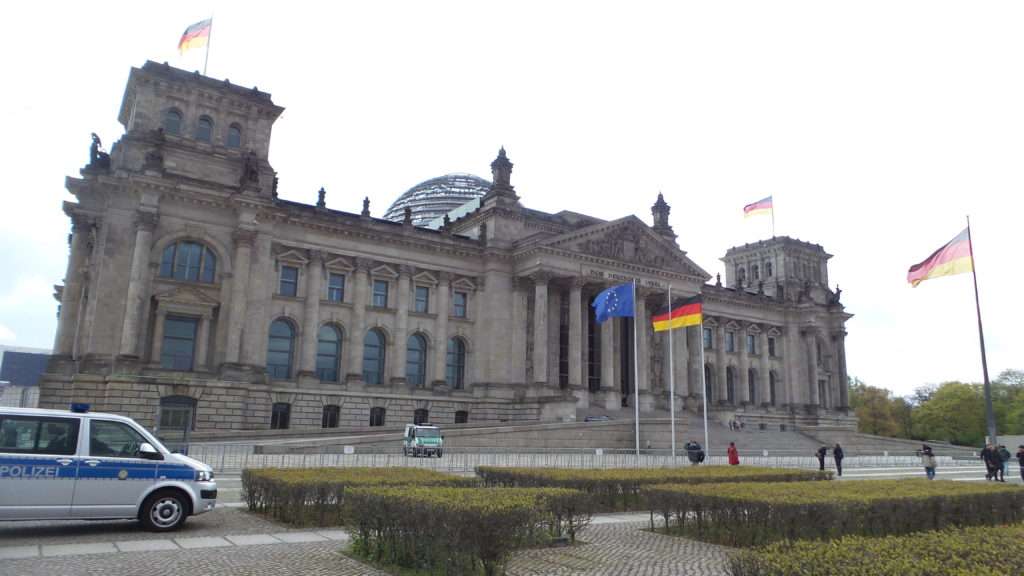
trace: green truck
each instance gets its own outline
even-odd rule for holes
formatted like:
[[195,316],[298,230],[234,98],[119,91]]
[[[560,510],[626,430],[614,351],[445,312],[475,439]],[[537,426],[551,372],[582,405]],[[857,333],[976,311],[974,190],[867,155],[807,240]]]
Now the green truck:
[[444,438],[438,426],[423,424],[407,424],[403,440],[403,455],[417,457],[422,455],[429,456],[435,455],[440,458],[443,453],[443,442]]

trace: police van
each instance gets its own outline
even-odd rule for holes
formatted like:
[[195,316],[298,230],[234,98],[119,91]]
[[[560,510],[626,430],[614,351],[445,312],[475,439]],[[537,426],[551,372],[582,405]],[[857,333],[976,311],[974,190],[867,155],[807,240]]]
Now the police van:
[[74,404],[71,411],[0,407],[0,520],[91,519],[115,519],[136,518],[150,531],[167,531],[179,528],[189,515],[200,514],[214,509],[217,493],[212,468],[196,460],[170,452],[149,432],[130,418],[111,414],[89,412],[88,405]]

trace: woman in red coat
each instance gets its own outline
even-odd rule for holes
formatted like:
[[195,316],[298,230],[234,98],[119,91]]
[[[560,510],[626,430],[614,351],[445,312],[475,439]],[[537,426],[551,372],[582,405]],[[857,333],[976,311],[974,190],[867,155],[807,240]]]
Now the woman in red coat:
[[734,442],[730,442],[729,446],[727,450],[728,460],[729,465],[739,465],[739,457],[738,452],[735,446]]

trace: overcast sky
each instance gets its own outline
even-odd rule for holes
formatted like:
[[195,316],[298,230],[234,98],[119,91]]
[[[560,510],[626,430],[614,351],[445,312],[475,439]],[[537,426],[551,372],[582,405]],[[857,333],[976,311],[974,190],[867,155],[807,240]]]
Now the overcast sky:
[[202,69],[203,49],[178,56],[176,45],[186,26],[214,14],[208,75],[268,91],[285,111],[275,125],[269,161],[279,173],[281,197],[313,204],[322,185],[330,208],[357,212],[368,195],[373,215],[382,215],[393,199],[418,182],[449,172],[470,172],[489,178],[489,164],[502,144],[515,164],[512,181],[526,206],[547,211],[574,210],[611,220],[632,213],[647,221],[658,190],[664,191],[681,248],[713,275],[728,247],[769,236],[768,219],[742,219],[742,206],[771,194],[775,197],[777,233],[819,243],[831,254],[830,276],[849,312],[847,349],[850,374],[905,395],[924,383],[982,379],[971,275],[941,278],[912,289],[905,281],[907,269],[959,233],[971,214],[990,372],[1023,367],[1020,307],[1014,293],[1021,288],[1024,136],[1024,2],[617,2],[475,2],[256,3],[252,2],[18,2],[0,6],[3,22],[0,159],[3,171],[0,248],[0,344],[51,347],[56,324],[52,285],[62,283],[67,257],[64,179],[87,162],[90,131],[99,133],[108,148],[123,132],[116,118],[129,70],[149,59],[189,69]]

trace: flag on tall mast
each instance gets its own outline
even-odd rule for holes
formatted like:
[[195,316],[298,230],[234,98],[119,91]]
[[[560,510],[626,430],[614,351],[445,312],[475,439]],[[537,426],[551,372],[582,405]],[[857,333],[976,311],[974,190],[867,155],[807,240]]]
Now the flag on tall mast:
[[773,196],[769,196],[744,206],[744,218],[748,218],[748,217],[768,214],[771,218],[771,234],[773,238],[775,237],[774,222]]
[[212,28],[212,17],[196,23],[188,27],[183,34],[178,45],[179,53],[183,54],[187,51],[193,48],[206,47],[206,52],[204,60],[203,75],[206,75],[209,51],[209,47]]

